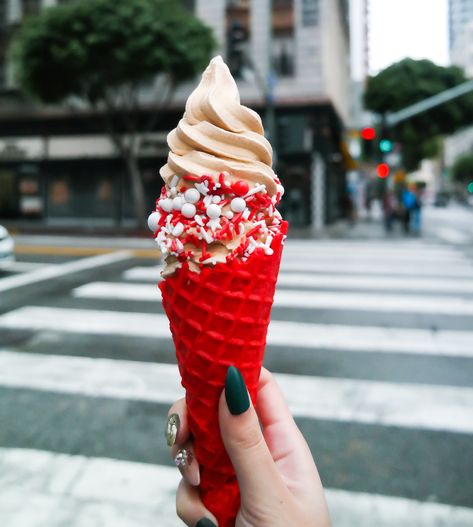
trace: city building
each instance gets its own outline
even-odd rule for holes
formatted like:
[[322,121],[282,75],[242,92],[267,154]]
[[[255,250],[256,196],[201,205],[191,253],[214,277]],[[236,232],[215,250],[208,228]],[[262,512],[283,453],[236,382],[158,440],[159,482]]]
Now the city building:
[[[233,71],[240,89],[242,102],[260,112],[275,150],[278,174],[287,188],[282,210],[294,226],[321,226],[343,215],[346,202],[346,166],[350,158],[343,139],[350,112],[350,41],[348,0],[195,0],[186,2],[186,6],[213,29],[219,45],[219,50]],[[25,101],[17,93],[8,60],[8,47],[15,30],[23,16],[66,0],[8,0],[1,3],[0,67],[1,71],[0,116],[0,217],[28,220],[39,225],[134,225],[133,209],[130,202],[130,187],[123,164],[100,122],[91,111],[58,107],[41,107]],[[165,141],[167,132],[174,127],[182,113],[184,103],[195,83],[188,83],[179,87],[158,128],[141,139],[140,165],[150,210],[162,184],[157,170],[165,163],[167,148]],[[148,111],[152,111],[155,94],[151,87],[142,93]]]
[[464,31],[465,26],[471,21],[473,20],[473,0],[449,0],[449,11],[448,15],[449,33],[449,48],[451,61],[456,64],[455,55],[460,49],[460,40]]

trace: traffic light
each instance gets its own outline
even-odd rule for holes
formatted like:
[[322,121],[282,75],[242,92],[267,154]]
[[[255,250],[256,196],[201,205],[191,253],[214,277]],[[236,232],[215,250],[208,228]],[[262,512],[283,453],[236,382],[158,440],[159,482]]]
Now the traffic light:
[[390,168],[388,164],[384,163],[381,163],[377,165],[376,170],[377,176],[382,179],[383,179],[387,178],[390,172]]
[[248,36],[246,30],[238,19],[233,19],[230,24],[230,28],[228,34],[227,57],[227,62],[232,75],[237,79],[242,77],[245,63],[245,45]]
[[376,137],[376,132],[374,128],[372,127],[367,127],[363,129],[362,129],[360,134],[363,140],[368,141],[374,140]]
[[386,138],[384,138],[380,140],[379,144],[379,148],[382,153],[389,153],[391,152],[393,148],[393,144],[391,140]]
[[376,137],[376,130],[372,127],[366,127],[360,131],[361,141],[362,158],[366,160],[371,160],[373,156],[373,144]]
[[379,136],[379,141],[378,146],[379,150],[382,154],[389,153],[393,150],[393,142],[391,138],[391,134],[389,128],[384,124],[382,124]]

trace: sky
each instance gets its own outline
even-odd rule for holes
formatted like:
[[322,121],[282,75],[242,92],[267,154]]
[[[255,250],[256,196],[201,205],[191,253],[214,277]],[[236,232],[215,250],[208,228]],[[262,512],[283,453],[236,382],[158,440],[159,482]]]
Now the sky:
[[370,57],[370,74],[375,74],[380,70],[408,56],[416,59],[427,58],[440,65],[446,65],[448,61],[448,0],[369,0],[370,10],[370,37],[369,41]]

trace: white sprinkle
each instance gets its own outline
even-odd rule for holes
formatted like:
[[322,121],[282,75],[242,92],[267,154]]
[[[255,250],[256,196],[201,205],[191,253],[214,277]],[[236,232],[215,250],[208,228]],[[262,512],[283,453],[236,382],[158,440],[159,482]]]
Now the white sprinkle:
[[150,214],[147,221],[148,227],[152,232],[156,231],[158,227],[158,223],[161,217],[161,215],[159,212],[155,211]]
[[183,233],[184,229],[184,225],[180,222],[176,224],[172,232],[173,235],[177,237],[181,235]]
[[179,253],[183,252],[184,248],[184,246],[180,240],[178,239],[176,239],[177,252]]
[[249,209],[245,209],[242,215],[242,216],[245,220],[249,218],[250,213]]
[[248,193],[243,197],[245,198],[249,197],[252,195],[257,193],[261,191],[261,192],[265,191],[266,187],[264,184],[256,184],[255,187],[254,187],[248,191]]
[[190,188],[185,191],[184,196],[186,202],[193,204],[197,203],[200,199],[201,195],[199,191],[194,188]]
[[171,187],[173,188],[170,188],[169,192],[171,197],[175,197],[177,194],[177,188],[175,187]]
[[179,177],[176,175],[175,174],[171,180],[170,185],[171,189],[172,187],[176,187],[179,181]]
[[266,255],[270,255],[274,254],[274,250],[273,249],[269,247],[265,247],[264,250],[264,251]]
[[208,221],[208,225],[211,229],[214,232],[221,227],[220,222],[221,221],[217,218],[215,219],[211,219]]
[[190,203],[184,203],[182,206],[181,213],[187,218],[192,218],[195,216],[196,212],[196,208],[194,204]]
[[205,229],[201,227],[200,231],[202,236],[208,244],[212,243],[213,241],[213,239],[211,235]]
[[234,217],[234,213],[230,210],[225,212],[223,213],[225,214],[223,214],[226,218],[231,219]]
[[214,257],[210,257],[203,261],[202,260],[202,264],[211,264],[216,265],[216,259]]
[[226,187],[230,187],[230,185],[231,185],[229,180],[224,180],[224,183]]
[[198,191],[205,196],[208,194],[208,188],[205,184],[201,183],[196,183],[195,186]]
[[221,201],[221,197],[217,195],[216,195],[212,197],[212,202],[217,204]]
[[207,216],[212,219],[216,219],[220,217],[221,213],[221,207],[216,204],[210,204],[206,209]]
[[158,205],[166,212],[170,212],[172,210],[173,206],[173,202],[171,199],[167,198],[163,199],[161,199],[158,201]]
[[204,197],[203,202],[205,207],[208,207],[212,202],[212,196],[210,195],[208,195]]
[[204,225],[202,217],[199,215],[195,215],[194,220],[195,218],[196,223],[201,226],[203,226]]
[[280,184],[278,184],[277,187],[278,192],[279,192],[281,197],[283,196],[285,192],[284,187]]
[[242,235],[244,234],[244,227],[242,223],[239,223],[239,234]]
[[222,185],[218,182],[214,182],[214,188],[220,188],[221,186]]
[[181,210],[183,203],[182,197],[178,196],[176,196],[172,202],[174,211],[175,210]]
[[246,207],[246,203],[244,199],[240,197],[236,197],[231,200],[230,206],[233,212],[238,213],[245,211]]

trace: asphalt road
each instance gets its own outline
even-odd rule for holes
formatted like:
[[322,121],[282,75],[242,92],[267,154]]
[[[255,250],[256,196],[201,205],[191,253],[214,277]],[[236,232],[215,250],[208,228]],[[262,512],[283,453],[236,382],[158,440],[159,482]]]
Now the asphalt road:
[[[348,239],[288,242],[281,274],[283,278],[273,310],[265,366],[276,373],[315,458],[329,497],[335,525],[467,526],[473,524],[473,280],[473,263],[469,243],[449,243],[433,236],[419,240],[397,238],[360,240]],[[17,266],[0,274],[0,526],[70,525],[177,526],[172,499],[177,477],[162,437],[163,422],[171,401],[180,394],[174,366],[175,360],[156,286],[159,272],[152,248],[134,254],[134,246],[108,253],[81,240],[82,252],[78,255],[64,239],[52,244],[30,239],[22,242]]]

